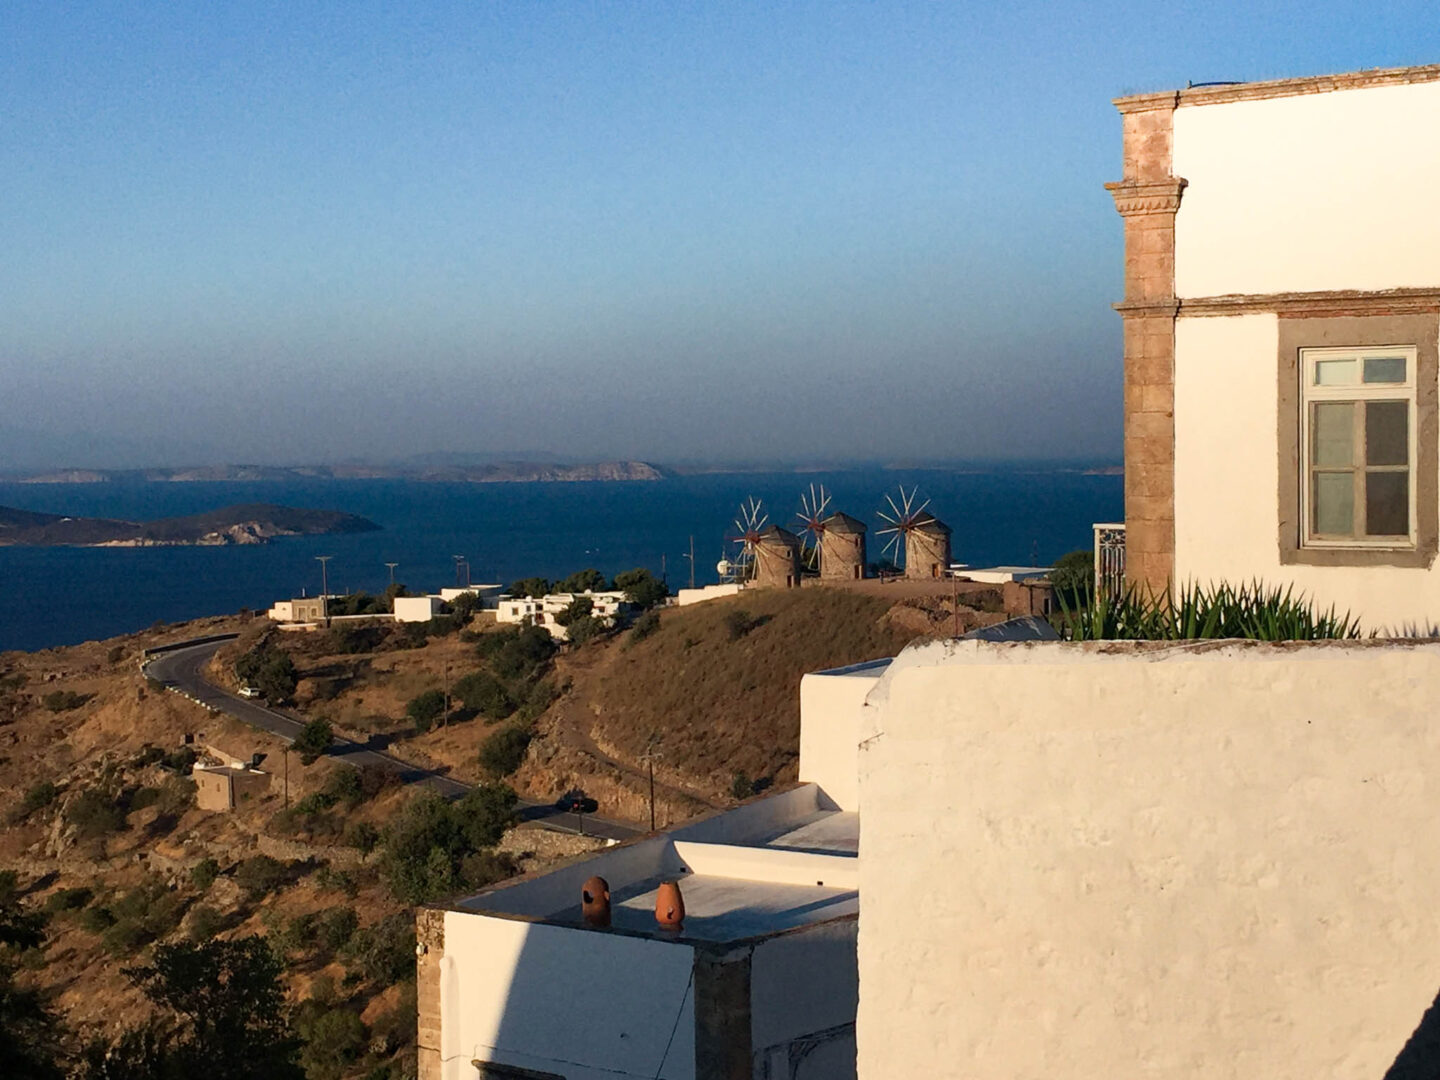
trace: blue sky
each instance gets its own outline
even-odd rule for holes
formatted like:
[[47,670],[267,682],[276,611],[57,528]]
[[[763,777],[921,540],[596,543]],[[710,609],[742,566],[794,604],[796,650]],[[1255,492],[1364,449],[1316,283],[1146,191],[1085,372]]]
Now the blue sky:
[[545,452],[576,459],[1119,458],[1121,224],[1102,185],[1120,172],[1116,95],[1220,79],[1247,80],[1440,61],[1440,30],[1431,4],[746,4],[8,3],[0,7],[0,465],[327,461],[440,451]]

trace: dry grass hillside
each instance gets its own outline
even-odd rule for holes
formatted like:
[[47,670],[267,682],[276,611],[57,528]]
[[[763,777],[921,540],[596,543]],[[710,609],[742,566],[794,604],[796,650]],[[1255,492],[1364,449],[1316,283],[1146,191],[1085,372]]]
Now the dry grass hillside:
[[598,744],[617,757],[637,761],[652,738],[658,741],[667,770],[682,774],[690,784],[717,795],[729,792],[736,772],[763,782],[780,783],[795,780],[799,740],[799,683],[805,673],[892,655],[930,627],[920,629],[886,617],[892,606],[888,600],[835,589],[815,588],[790,591],[769,591],[663,612],[658,631],[633,645],[623,639],[610,647],[610,661],[596,672],[593,685],[584,688],[592,707],[591,734]]
[[[0,654],[0,870],[13,872],[26,909],[48,913],[45,946],[24,955],[20,980],[43,990],[72,1032],[110,1038],[152,1015],[151,1007],[125,974],[158,943],[263,934],[285,957],[285,990],[302,1020],[340,1011],[359,1021],[347,1028],[351,1043],[306,1049],[313,1076],[402,1077],[413,1074],[413,908],[388,889],[369,848],[414,794],[385,775],[322,758],[307,767],[292,752],[286,770],[281,740],[215,714],[144,679],[137,664],[145,647],[238,629],[246,641],[261,636],[263,622],[213,619],[68,648]],[[262,754],[273,777],[269,792],[228,813],[199,809],[187,766],[189,747],[213,743],[239,755]],[[500,845],[524,869],[584,849],[561,835],[514,829]],[[497,873],[512,872],[502,858]]]

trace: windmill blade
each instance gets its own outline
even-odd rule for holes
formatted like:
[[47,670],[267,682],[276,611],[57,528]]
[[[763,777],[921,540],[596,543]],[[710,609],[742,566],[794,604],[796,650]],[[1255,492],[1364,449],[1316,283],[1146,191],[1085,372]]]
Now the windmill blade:
[[921,506],[912,513],[912,518],[918,519],[920,515],[924,513],[926,509],[930,504],[931,500],[927,498]]

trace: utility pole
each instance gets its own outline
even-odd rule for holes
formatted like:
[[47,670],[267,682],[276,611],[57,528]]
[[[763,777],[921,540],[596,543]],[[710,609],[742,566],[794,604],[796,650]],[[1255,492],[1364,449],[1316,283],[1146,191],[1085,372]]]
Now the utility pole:
[[442,727],[448,727],[448,719],[451,705],[449,673],[450,669],[449,660],[443,662],[443,679],[444,711],[442,715]]
[[315,557],[322,565],[322,617],[327,627],[331,624],[328,613],[328,569],[327,564],[334,556],[328,555]]
[[661,561],[662,559],[662,584],[668,584],[667,565],[666,561],[667,557],[665,553],[662,552]]
[[393,587],[395,583],[395,570],[399,564],[398,562],[387,562],[383,565],[386,565],[389,571],[389,585]]
[[[469,564],[464,555],[454,555],[451,557],[455,560],[456,572],[456,583],[457,587],[468,587],[470,583],[469,578]],[[461,573],[462,565],[465,570],[463,580]]]
[[689,587],[693,590],[695,587],[695,568],[694,537],[692,533],[689,538],[689,552],[687,557],[689,561]]
[[659,740],[658,735],[652,732],[646,744],[645,752],[639,758],[647,763],[649,786],[649,803],[650,831],[654,832],[656,828],[655,795],[654,764],[656,759],[662,756],[658,748]]
[[951,571],[952,591],[953,631],[953,636],[957,639],[961,637],[960,620],[958,598],[958,577]]

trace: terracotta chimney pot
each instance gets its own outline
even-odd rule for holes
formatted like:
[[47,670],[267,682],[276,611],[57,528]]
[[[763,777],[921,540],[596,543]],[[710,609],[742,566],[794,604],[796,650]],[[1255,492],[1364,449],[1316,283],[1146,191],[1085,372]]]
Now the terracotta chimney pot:
[[582,886],[582,914],[585,922],[591,926],[603,928],[611,926],[611,906],[608,882],[603,877],[592,876]]
[[681,930],[685,913],[684,899],[677,881],[667,880],[661,883],[657,891],[655,913],[657,921],[662,928],[672,930]]

